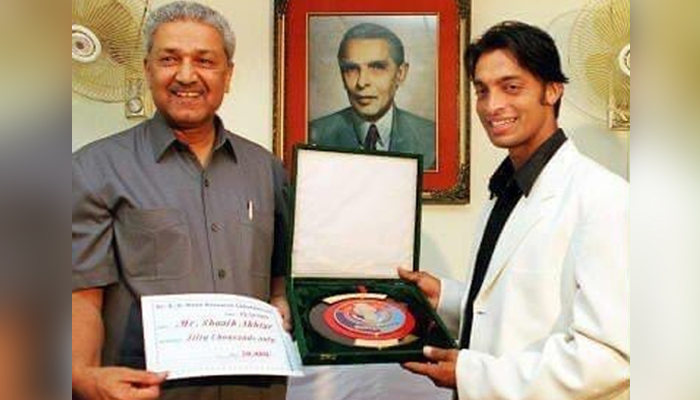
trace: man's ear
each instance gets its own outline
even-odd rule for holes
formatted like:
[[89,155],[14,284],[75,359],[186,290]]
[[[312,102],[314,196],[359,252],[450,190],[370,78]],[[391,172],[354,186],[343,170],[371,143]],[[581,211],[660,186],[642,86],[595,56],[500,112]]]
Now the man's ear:
[[545,87],[545,104],[551,106],[552,106],[562,97],[564,89],[563,83],[559,82],[548,82]]
[[409,68],[409,64],[404,62],[404,63],[399,66],[398,69],[396,79],[397,84],[401,84],[406,79],[408,72]]
[[228,64],[226,74],[225,89],[225,93],[229,93],[230,90],[231,80],[233,76],[235,63],[232,61]]
[[143,66],[145,74],[146,82],[150,90],[151,84],[151,79],[150,66],[148,56],[145,56],[143,60]]

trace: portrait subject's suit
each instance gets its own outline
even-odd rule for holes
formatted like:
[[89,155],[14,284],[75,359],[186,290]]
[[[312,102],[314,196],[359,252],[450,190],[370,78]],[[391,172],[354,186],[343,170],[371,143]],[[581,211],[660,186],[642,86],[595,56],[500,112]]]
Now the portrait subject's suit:
[[[508,220],[496,246],[483,283],[475,300],[469,349],[460,350],[456,367],[457,393],[460,399],[629,399],[630,361],[630,313],[628,184],[578,152],[570,140],[560,148],[543,170],[528,196],[520,199]],[[438,311],[452,331],[460,332],[469,285],[450,280],[442,280]],[[477,249],[495,199],[485,207],[475,243]]]
[[[418,116],[399,108],[395,106],[390,138],[389,151],[423,154],[423,169],[434,169],[436,160],[435,147],[435,122]],[[309,143],[351,149],[363,149],[363,138],[359,136],[355,127],[359,118],[351,107],[349,107],[332,114],[313,120],[309,125]]]

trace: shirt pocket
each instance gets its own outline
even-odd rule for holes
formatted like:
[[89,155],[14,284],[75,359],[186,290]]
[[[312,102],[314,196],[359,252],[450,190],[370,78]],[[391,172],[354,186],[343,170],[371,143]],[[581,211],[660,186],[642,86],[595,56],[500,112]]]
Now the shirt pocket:
[[250,288],[250,292],[244,294],[265,299],[269,293],[269,283],[274,242],[274,210],[269,208],[259,206],[251,200],[238,199],[239,203],[238,210],[238,221],[240,225],[240,229],[237,242],[240,247],[237,250],[237,259],[242,272],[250,281],[246,288]]
[[159,280],[178,279],[188,275],[191,270],[191,243],[188,226],[184,214],[178,209],[128,209],[123,212],[116,232],[117,242],[121,264],[125,273],[130,279],[139,280]]
[[271,235],[274,230],[274,209],[260,206],[262,202],[251,200],[237,199],[238,216],[239,222],[243,225],[257,230],[266,235]]

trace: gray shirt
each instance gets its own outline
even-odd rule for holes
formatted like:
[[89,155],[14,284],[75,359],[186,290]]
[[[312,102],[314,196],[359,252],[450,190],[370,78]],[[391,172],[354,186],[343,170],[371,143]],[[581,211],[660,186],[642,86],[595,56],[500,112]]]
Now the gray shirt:
[[[206,168],[202,168],[193,153],[177,140],[161,115],[157,113],[154,118],[123,132],[90,144],[73,155],[72,246],[72,290],[96,287],[105,288],[103,315],[106,336],[103,348],[103,365],[123,365],[141,369],[145,368],[139,298],[143,295],[205,292],[242,294],[265,300],[269,299],[270,277],[285,274],[285,236],[287,221],[287,179],[280,162],[265,149],[224,129],[220,120],[216,118],[216,137],[213,152]],[[264,391],[268,380],[251,377],[228,379],[229,389],[199,383],[193,387],[181,382],[172,390],[166,384],[163,398],[230,399],[240,396],[223,396],[228,390],[258,396],[257,387]]]

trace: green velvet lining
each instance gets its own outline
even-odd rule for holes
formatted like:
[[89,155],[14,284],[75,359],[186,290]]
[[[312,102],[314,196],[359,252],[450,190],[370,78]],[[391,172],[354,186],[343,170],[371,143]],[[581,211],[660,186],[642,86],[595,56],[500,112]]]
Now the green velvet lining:
[[[293,279],[289,284],[289,297],[294,319],[294,335],[299,347],[305,365],[330,364],[383,363],[423,360],[422,347],[428,345],[446,348],[455,348],[455,341],[448,333],[444,325],[422,294],[415,286],[397,279],[330,279],[311,278],[307,279]],[[395,300],[407,304],[416,319],[416,326],[412,333],[420,338],[408,344],[382,349],[377,349],[347,346],[327,339],[316,332],[311,326],[309,319],[309,310],[325,298],[333,295],[359,292],[361,286],[369,293],[385,293]]]

